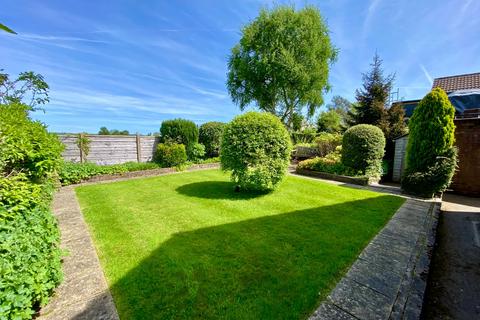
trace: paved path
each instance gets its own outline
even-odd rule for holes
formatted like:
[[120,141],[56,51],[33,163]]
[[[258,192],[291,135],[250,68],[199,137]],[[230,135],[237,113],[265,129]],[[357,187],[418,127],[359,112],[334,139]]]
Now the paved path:
[[63,260],[64,281],[57,289],[55,295],[47,306],[42,308],[39,319],[43,320],[86,319],[114,320],[119,319],[94,247],[75,195],[73,187],[63,187],[55,195],[53,205],[54,213],[58,220],[61,233],[61,247],[69,252]]
[[435,249],[432,264],[432,271],[430,275],[425,303],[424,319],[480,319],[480,242],[480,199],[466,197],[450,194],[445,194],[438,230],[438,243]]
[[433,246],[434,240],[429,230],[434,229],[436,221],[436,211],[439,207],[439,203],[408,199],[389,222],[364,250],[345,276],[311,317],[310,320],[324,320],[337,319],[341,320],[372,319],[418,319],[421,311],[426,281],[420,276],[428,271],[428,258],[426,247]]

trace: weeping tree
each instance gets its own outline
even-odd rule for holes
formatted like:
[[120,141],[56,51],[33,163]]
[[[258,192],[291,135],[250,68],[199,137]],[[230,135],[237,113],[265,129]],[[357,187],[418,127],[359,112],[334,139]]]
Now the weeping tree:
[[285,125],[291,127],[296,114],[300,114],[305,107],[308,116],[312,116],[317,108],[323,104],[323,95],[330,87],[328,80],[329,70],[337,55],[337,50],[331,42],[327,25],[316,7],[310,6],[297,10],[289,6],[279,6],[272,10],[263,9],[255,20],[242,29],[242,35],[238,44],[233,47],[228,62],[228,72],[227,87],[233,101],[242,110],[253,103],[261,110],[277,115]]

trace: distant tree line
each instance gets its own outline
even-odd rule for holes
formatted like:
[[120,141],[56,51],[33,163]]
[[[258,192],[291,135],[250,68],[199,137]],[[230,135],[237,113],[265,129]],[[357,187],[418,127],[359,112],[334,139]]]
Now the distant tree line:
[[108,127],[101,127],[98,133],[100,135],[129,135],[129,131],[127,130],[122,130],[112,129],[110,130],[106,128]]

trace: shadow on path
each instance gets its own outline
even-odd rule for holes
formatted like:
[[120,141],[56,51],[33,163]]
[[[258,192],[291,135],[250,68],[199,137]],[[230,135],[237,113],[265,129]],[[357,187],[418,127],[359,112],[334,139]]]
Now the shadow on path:
[[452,194],[445,194],[437,232],[437,244],[433,255],[431,271],[429,276],[423,314],[423,319],[480,319],[480,248],[476,242],[476,237],[480,236],[480,198],[470,198]]

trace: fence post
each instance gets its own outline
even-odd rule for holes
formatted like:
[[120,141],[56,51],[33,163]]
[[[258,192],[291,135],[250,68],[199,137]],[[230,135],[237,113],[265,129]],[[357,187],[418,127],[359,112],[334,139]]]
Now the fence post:
[[82,133],[80,133],[78,139],[79,141],[78,146],[80,150],[80,162],[83,163],[84,161],[83,146],[84,134]]
[[136,136],[136,144],[137,158],[137,162],[141,163],[141,142],[139,133],[137,133]]

